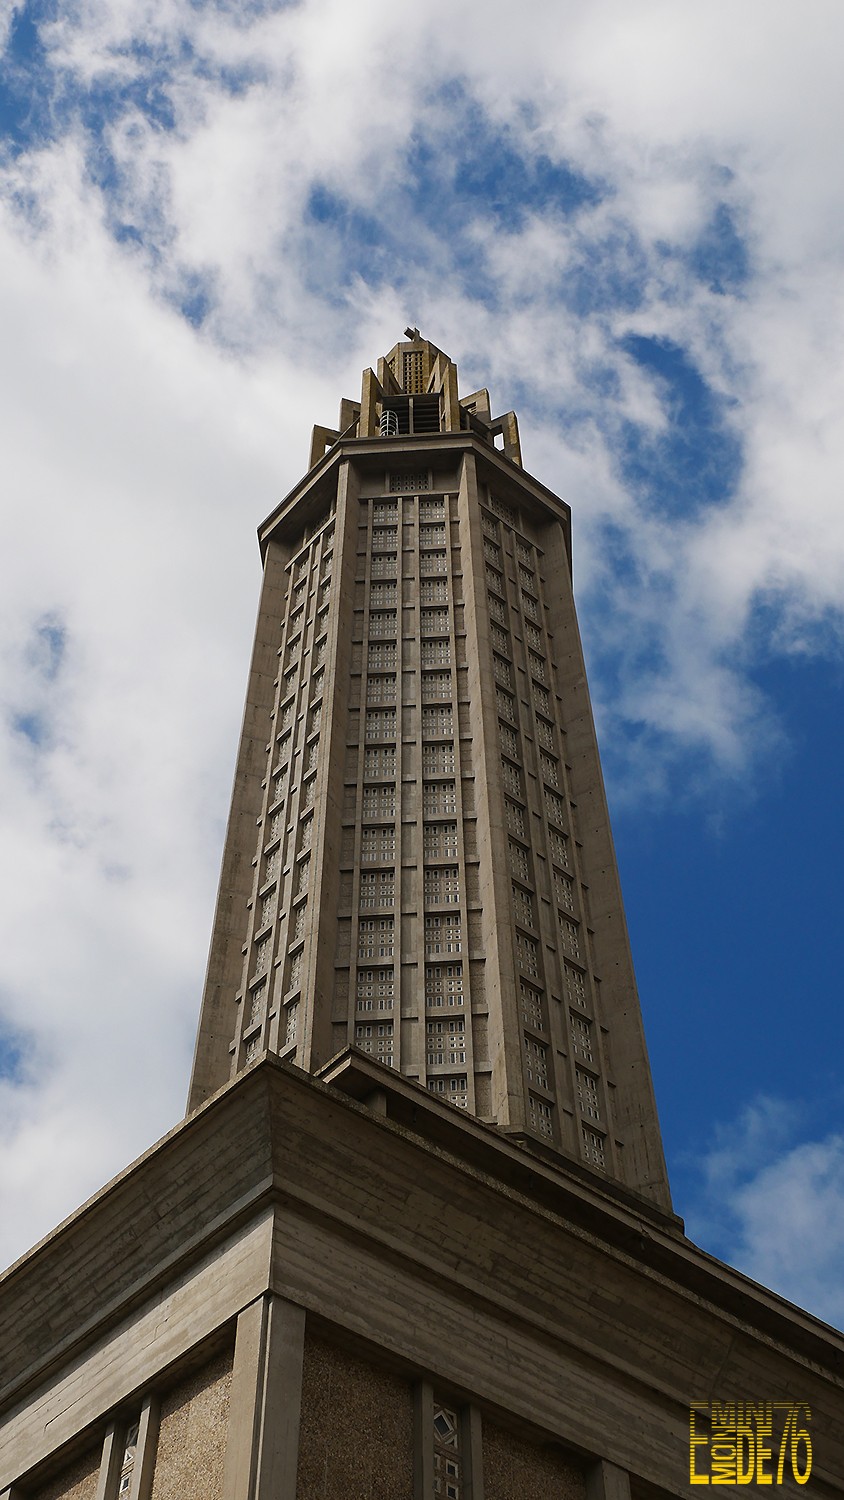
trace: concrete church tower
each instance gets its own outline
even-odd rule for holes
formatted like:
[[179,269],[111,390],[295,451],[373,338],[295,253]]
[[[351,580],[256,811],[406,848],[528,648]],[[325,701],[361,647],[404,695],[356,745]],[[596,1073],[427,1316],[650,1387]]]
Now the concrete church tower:
[[[337,430],[315,428],[308,474],[260,529],[264,583],[186,1119],[0,1279],[0,1500],[693,1500],[701,1484],[766,1483],[791,1496],[805,1493],[807,1429],[813,1435],[812,1500],[844,1500],[844,1338],[692,1245],[671,1208],[570,584],[569,508],[523,470],[515,414],[493,418],[486,390],[460,398],[455,364],[412,329],[341,407]],[[789,1462],[777,1464],[786,1413]]]
[[507,1133],[547,1144],[671,1208],[570,581],[569,508],[522,469],[516,415],[492,418],[486,390],[458,399],[457,369],[448,357],[409,328],[406,339],[364,374],[360,402],[343,401],[337,431],[315,428],[310,471],[261,529],[264,587],[190,1099],[194,1108],[267,1047],[314,1074],[350,1044]]

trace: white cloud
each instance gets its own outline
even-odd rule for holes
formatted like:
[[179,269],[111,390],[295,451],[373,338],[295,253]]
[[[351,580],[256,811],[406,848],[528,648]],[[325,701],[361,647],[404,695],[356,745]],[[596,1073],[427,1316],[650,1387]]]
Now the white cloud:
[[746,1107],[735,1123],[717,1128],[715,1145],[701,1163],[705,1186],[703,1195],[687,1218],[687,1231],[705,1244],[715,1244],[718,1254],[756,1280],[812,1311],[836,1327],[844,1325],[844,1137],[834,1133],[817,1140],[802,1139],[800,1112],[789,1102],[761,1096]]

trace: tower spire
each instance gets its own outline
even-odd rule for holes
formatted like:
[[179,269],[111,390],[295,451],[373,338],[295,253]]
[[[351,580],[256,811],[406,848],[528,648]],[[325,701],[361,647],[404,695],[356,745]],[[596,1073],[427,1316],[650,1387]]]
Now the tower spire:
[[515,414],[492,418],[486,390],[459,398],[457,366],[414,328],[362,377],[360,402],[343,401],[337,430],[316,429],[310,471],[261,528],[265,578],[190,1097],[191,1109],[267,1048],[315,1074],[360,1051],[431,1093],[531,1145],[570,1157],[668,1208],[670,1201],[570,583],[569,507],[523,470]]

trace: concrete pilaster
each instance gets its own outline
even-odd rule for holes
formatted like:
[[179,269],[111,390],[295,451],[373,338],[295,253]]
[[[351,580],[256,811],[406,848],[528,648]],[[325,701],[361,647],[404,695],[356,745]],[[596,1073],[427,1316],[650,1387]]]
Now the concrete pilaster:
[[223,1494],[225,1500],[295,1500],[296,1491],[305,1319],[305,1310],[269,1293],[243,1310],[238,1319],[234,1361],[229,1430]]
[[[125,1424],[111,1422],[107,1428],[105,1437],[96,1493],[96,1500],[108,1500],[116,1493],[124,1450]],[[6,1500],[5,1495],[1,1500]]]
[[159,1424],[159,1402],[155,1396],[150,1395],[145,1398],[141,1410],[136,1455],[128,1500],[150,1500],[155,1463]]
[[416,1386],[414,1406],[414,1500],[428,1500],[434,1491],[433,1413],[434,1409],[433,1388],[430,1382],[422,1381]]
[[599,1460],[587,1470],[587,1500],[630,1500],[630,1479],[627,1471],[605,1460]]

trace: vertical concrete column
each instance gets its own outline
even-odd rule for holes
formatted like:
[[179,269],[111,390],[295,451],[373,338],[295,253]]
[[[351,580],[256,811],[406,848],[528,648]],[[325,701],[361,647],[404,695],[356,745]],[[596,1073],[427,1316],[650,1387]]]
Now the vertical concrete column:
[[413,1490],[414,1500],[429,1500],[434,1493],[433,1409],[433,1387],[428,1381],[422,1381],[416,1386],[414,1404],[414,1455]]
[[113,1422],[108,1425],[105,1437],[96,1493],[96,1500],[110,1500],[111,1496],[116,1495],[124,1448],[125,1428],[123,1424]]
[[[150,1500],[158,1441],[160,1405],[156,1396],[149,1394],[143,1400],[138,1421],[138,1432],[130,1481],[129,1500]],[[96,1492],[96,1500],[113,1500],[117,1495],[126,1448],[127,1437],[133,1423],[119,1421],[110,1423],[105,1434]]]
[[630,1500],[630,1484],[629,1475],[627,1471],[605,1460],[599,1460],[587,1470],[586,1481],[587,1500]]
[[135,1464],[133,1469],[129,1495],[129,1500],[150,1500],[157,1447],[159,1424],[159,1403],[156,1397],[149,1395],[144,1400],[141,1408]]
[[362,438],[377,436],[376,405],[377,396],[380,392],[380,386],[372,369],[368,369],[363,372],[358,436]]
[[269,1293],[243,1310],[238,1319],[235,1347],[229,1427],[223,1493],[224,1500],[295,1500],[297,1477],[305,1319],[304,1309]]
[[463,1410],[461,1421],[461,1438],[466,1478],[465,1482],[466,1500],[484,1500],[482,1442],[482,1422],[480,1410],[475,1406],[471,1405]]
[[443,401],[443,430],[448,431],[460,431],[460,411],[458,393],[457,366],[448,360],[446,364],[442,389]]

